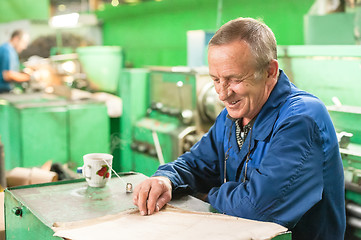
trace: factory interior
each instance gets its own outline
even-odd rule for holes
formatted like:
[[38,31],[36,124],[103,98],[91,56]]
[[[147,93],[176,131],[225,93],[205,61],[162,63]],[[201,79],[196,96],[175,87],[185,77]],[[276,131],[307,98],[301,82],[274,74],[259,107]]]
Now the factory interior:
[[[63,237],[64,228],[58,229],[56,224],[96,219],[134,209],[131,192],[138,183],[154,174],[160,165],[171,162],[192,148],[211,127],[225,106],[219,99],[208,71],[208,43],[219,27],[230,20],[240,17],[248,17],[260,19],[271,28],[276,37],[279,66],[297,87],[318,97],[325,105],[335,128],[344,171],[346,226],[345,239],[361,239],[361,32],[361,0],[280,0],[274,1],[252,0],[0,0],[0,45],[8,42],[13,32],[20,29],[29,35],[28,47],[19,53],[20,72],[29,75],[29,81],[11,83],[11,90],[0,94],[0,239],[99,239],[88,237]],[[87,187],[84,156],[91,153],[111,155],[110,178],[105,187]],[[174,206],[194,211],[210,211],[209,205],[193,196],[183,196]],[[292,239],[292,232],[282,228],[277,234],[260,237],[259,232],[263,225],[254,223],[257,230],[252,237],[239,239]],[[123,239],[114,236],[126,233],[130,236],[133,224],[127,227],[107,239]],[[135,234],[127,239],[153,239],[142,236]]]

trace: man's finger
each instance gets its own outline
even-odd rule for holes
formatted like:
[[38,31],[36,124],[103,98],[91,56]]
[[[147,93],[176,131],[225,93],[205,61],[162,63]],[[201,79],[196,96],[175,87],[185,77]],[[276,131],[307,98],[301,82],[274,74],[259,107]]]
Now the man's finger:
[[162,186],[165,184],[161,181],[156,181],[158,182],[154,182],[152,185],[151,191],[149,193],[147,205],[148,213],[148,215],[153,214],[156,209],[156,204],[159,197],[163,194],[166,189]]
[[138,207],[141,214],[142,215],[147,215],[147,203],[149,192],[151,189],[151,188],[150,184],[145,184],[143,185],[142,185],[139,191],[138,196]]
[[172,192],[168,191],[166,192],[165,192],[159,197],[157,202],[156,205],[156,211],[158,211],[164,207],[164,205],[168,203],[171,199],[171,193]]
[[137,206],[138,206],[138,196],[140,185],[137,185],[134,190],[133,193],[133,204]]

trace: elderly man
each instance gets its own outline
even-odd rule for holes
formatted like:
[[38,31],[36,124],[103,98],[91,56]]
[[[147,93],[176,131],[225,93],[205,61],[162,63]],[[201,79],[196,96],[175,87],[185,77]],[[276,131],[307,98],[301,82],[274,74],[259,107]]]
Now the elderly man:
[[325,106],[318,98],[296,88],[278,66],[276,42],[273,32],[264,24],[256,20],[248,18],[240,18],[228,22],[219,29],[209,43],[208,59],[209,63],[209,71],[220,99],[227,106],[220,114],[208,133],[186,153],[173,162],[160,166],[156,174],[136,187],[133,200],[143,215],[148,215],[158,211],[171,199],[172,192],[188,188],[194,193],[206,193],[206,200],[221,213],[254,220],[274,222],[284,226],[292,231],[293,239],[343,239],[345,228],[344,184],[343,169],[334,128]]
[[12,34],[9,42],[5,43],[0,46],[0,92],[9,92],[11,89],[10,81],[21,82],[28,81],[31,77],[27,74],[19,72],[20,66],[19,68],[19,63],[18,54],[22,52],[25,48],[26,50],[29,40],[29,35],[20,30],[15,30]]

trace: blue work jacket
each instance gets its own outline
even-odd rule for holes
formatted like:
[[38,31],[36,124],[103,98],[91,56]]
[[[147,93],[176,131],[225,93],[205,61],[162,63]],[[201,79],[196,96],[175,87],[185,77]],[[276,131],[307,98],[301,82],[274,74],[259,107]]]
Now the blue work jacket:
[[5,43],[0,46],[0,93],[3,92],[7,92],[11,90],[11,84],[3,79],[3,77],[2,72],[6,70],[19,71],[19,62],[18,55],[15,50],[13,46],[9,43]]
[[[266,102],[257,116],[252,129],[240,150],[238,146],[235,134],[235,122],[230,119],[226,109],[222,111],[211,128],[193,148],[173,162],[160,166],[154,176],[166,176],[172,181],[174,191],[184,188],[190,189],[194,192],[201,192],[208,193],[208,201],[219,212],[233,216],[262,221],[274,222],[284,226],[292,231],[293,239],[301,239],[310,240],[315,239],[340,240],[344,238],[345,224],[345,208],[343,168],[334,127],[323,103],[316,97],[295,87],[289,80],[282,70],[277,83]],[[227,182],[224,183],[224,164],[226,156],[226,176]],[[245,163],[249,152],[249,162]]]

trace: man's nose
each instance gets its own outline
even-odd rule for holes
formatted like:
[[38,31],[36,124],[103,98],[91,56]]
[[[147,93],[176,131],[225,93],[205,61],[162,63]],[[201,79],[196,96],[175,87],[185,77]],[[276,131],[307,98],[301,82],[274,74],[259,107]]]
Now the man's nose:
[[230,95],[231,95],[232,91],[230,88],[229,84],[223,82],[219,84],[219,92],[218,90],[219,99],[222,101],[226,100]]

